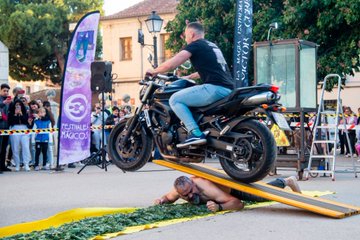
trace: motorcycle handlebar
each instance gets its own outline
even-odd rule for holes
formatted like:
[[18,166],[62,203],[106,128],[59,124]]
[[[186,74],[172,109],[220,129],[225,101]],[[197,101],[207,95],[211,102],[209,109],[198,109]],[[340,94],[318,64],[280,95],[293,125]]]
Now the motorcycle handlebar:
[[156,77],[157,78],[158,78],[162,80],[169,81],[175,81],[179,79],[176,75],[170,74],[158,74],[154,76],[150,75],[151,74],[146,73],[144,80],[142,80],[138,83],[141,85],[145,85],[141,82],[148,81],[154,81]]

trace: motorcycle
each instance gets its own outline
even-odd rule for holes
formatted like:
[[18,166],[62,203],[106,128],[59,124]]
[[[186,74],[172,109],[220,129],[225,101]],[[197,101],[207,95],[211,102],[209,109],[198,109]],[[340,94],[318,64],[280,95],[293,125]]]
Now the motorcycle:
[[234,89],[230,95],[208,106],[194,108],[190,108],[192,113],[200,128],[206,135],[207,143],[203,145],[192,145],[180,148],[176,146],[185,140],[188,134],[185,127],[169,106],[169,98],[176,92],[195,85],[195,81],[179,78],[173,74],[164,75],[159,73],[157,76],[145,78],[138,83],[143,86],[140,92],[141,103],[131,118],[122,121],[114,127],[110,134],[108,146],[108,152],[114,164],[124,171],[135,171],[143,167],[151,157],[155,144],[164,159],[177,162],[202,162],[208,155],[217,156],[224,171],[232,178],[247,183],[258,181],[265,177],[273,167],[277,155],[275,139],[267,126],[259,121],[249,112],[261,109],[273,123],[287,121],[278,111],[283,107],[279,103],[280,96],[277,86],[265,84]]

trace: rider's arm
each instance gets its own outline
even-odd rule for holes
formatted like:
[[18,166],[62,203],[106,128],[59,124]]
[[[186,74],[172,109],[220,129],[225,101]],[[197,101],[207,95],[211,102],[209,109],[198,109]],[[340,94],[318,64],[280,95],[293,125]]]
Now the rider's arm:
[[158,67],[151,72],[155,75],[160,73],[164,73],[170,71],[174,69],[182,64],[191,57],[191,53],[185,50],[182,50],[173,57],[163,63]]
[[167,204],[172,203],[179,199],[180,197],[176,190],[174,189],[171,190],[171,191],[160,198],[159,199],[155,199],[154,204],[159,205],[163,204]]

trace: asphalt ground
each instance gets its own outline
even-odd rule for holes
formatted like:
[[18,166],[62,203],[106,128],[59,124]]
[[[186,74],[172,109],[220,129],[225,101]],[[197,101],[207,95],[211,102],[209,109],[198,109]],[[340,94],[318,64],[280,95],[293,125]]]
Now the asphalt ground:
[[[67,168],[62,172],[43,171],[19,172],[7,172],[0,175],[0,227],[43,219],[65,210],[88,207],[146,207],[152,205],[154,199],[162,195],[170,189],[175,178],[183,174],[154,164],[149,162],[141,171],[124,173],[113,165],[108,166],[108,172],[95,166],[88,166],[80,174],[76,174],[80,168],[71,169]],[[220,215],[145,231],[116,238],[117,239],[188,239],[277,239],[360,239],[360,215],[353,216],[343,219],[333,219],[281,204],[271,206]],[[360,178],[355,178],[353,173],[337,173],[334,183],[329,177],[320,176],[306,181],[299,181],[300,187],[304,190],[332,191],[337,193],[322,197],[335,201],[360,206]],[[278,169],[278,176],[268,177],[263,181],[269,181],[276,177],[287,177],[295,174],[294,169]],[[341,158],[337,160],[338,169],[350,169],[351,165],[349,159]],[[216,161],[211,160],[208,164],[214,167],[220,167]]]

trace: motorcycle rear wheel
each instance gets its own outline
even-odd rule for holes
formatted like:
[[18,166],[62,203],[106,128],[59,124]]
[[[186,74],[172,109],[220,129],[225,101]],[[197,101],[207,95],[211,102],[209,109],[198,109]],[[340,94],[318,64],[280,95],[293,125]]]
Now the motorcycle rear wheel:
[[277,153],[275,140],[270,130],[264,124],[252,119],[240,123],[236,127],[234,131],[239,133],[252,135],[253,137],[247,140],[241,139],[231,144],[238,145],[238,152],[234,152],[232,157],[233,161],[223,158],[219,158],[222,167],[227,174],[234,179],[248,183],[259,181],[269,174],[270,170],[272,169],[275,162]]
[[130,137],[127,143],[124,144],[122,140],[126,132],[126,121],[123,121],[114,127],[111,132],[109,137],[108,148],[108,152],[112,161],[116,166],[125,171],[135,171],[143,167],[147,163],[151,156],[153,147],[153,143],[152,138],[147,135],[145,131],[140,125],[138,129],[136,129]]

